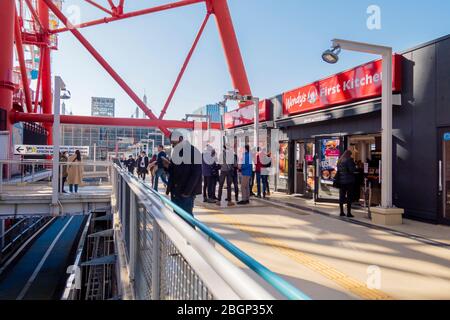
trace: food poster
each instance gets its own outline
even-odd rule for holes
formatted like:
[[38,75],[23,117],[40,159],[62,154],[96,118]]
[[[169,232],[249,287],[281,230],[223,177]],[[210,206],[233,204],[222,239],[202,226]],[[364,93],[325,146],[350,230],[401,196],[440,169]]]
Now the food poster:
[[307,143],[306,146],[306,153],[305,158],[307,169],[306,167],[307,173],[307,191],[311,193],[313,193],[315,189],[315,179],[316,175],[315,170],[314,156],[315,152],[315,144],[313,143]]
[[279,157],[279,177],[284,179],[288,179],[289,164],[288,161],[289,143],[287,142],[280,142]]
[[320,180],[322,184],[332,185],[337,172],[337,164],[340,157],[341,153],[340,147],[341,141],[340,139],[322,139],[320,145],[321,149],[320,156]]

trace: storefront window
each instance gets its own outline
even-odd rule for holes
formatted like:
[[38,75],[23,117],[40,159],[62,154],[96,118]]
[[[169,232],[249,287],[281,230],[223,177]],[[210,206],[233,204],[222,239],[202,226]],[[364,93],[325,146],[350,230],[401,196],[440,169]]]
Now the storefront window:
[[289,143],[287,142],[280,142],[279,153],[279,178],[284,179],[288,179],[289,173],[289,155],[288,157],[289,149]]
[[343,144],[341,138],[336,138],[333,137],[329,138],[322,138],[318,140],[319,151],[318,155],[319,159],[319,166],[318,171],[319,175],[318,179],[319,183],[318,188],[318,199],[335,200],[339,198],[339,190],[333,187],[333,182],[337,172],[337,164],[342,152]]

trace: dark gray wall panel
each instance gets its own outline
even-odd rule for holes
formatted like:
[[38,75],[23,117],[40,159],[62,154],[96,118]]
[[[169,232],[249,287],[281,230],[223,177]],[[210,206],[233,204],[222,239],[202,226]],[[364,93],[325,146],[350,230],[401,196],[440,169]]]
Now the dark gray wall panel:
[[437,68],[436,72],[437,80],[437,122],[439,126],[450,126],[450,39],[445,40],[447,41],[440,42],[436,44],[436,52]]

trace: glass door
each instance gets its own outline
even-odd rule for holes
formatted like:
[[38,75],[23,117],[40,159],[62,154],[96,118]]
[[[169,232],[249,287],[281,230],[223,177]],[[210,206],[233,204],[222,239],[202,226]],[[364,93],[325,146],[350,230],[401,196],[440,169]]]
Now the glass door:
[[339,189],[333,187],[334,178],[337,172],[337,163],[344,150],[344,142],[343,137],[321,137],[316,139],[316,174],[315,197],[316,201],[339,201]]
[[305,183],[305,143],[303,142],[296,142],[296,147],[295,145],[296,150],[295,169],[295,193],[300,195],[304,195],[305,193],[306,188]]
[[439,136],[440,141],[439,142],[441,151],[440,152],[440,157],[438,165],[439,171],[439,181],[438,181],[440,205],[441,209],[440,219],[443,223],[450,224],[450,128],[445,130],[441,130]]

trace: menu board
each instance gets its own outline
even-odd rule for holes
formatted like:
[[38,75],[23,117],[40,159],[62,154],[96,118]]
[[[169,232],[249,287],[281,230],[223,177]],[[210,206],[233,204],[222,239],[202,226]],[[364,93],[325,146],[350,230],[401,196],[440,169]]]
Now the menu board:
[[288,179],[289,166],[288,157],[289,146],[288,142],[280,142],[279,146],[279,177],[284,179]]
[[337,172],[337,164],[339,159],[341,155],[340,147],[341,139],[322,139],[320,147],[321,147],[320,154],[320,180],[322,184],[332,185]]

